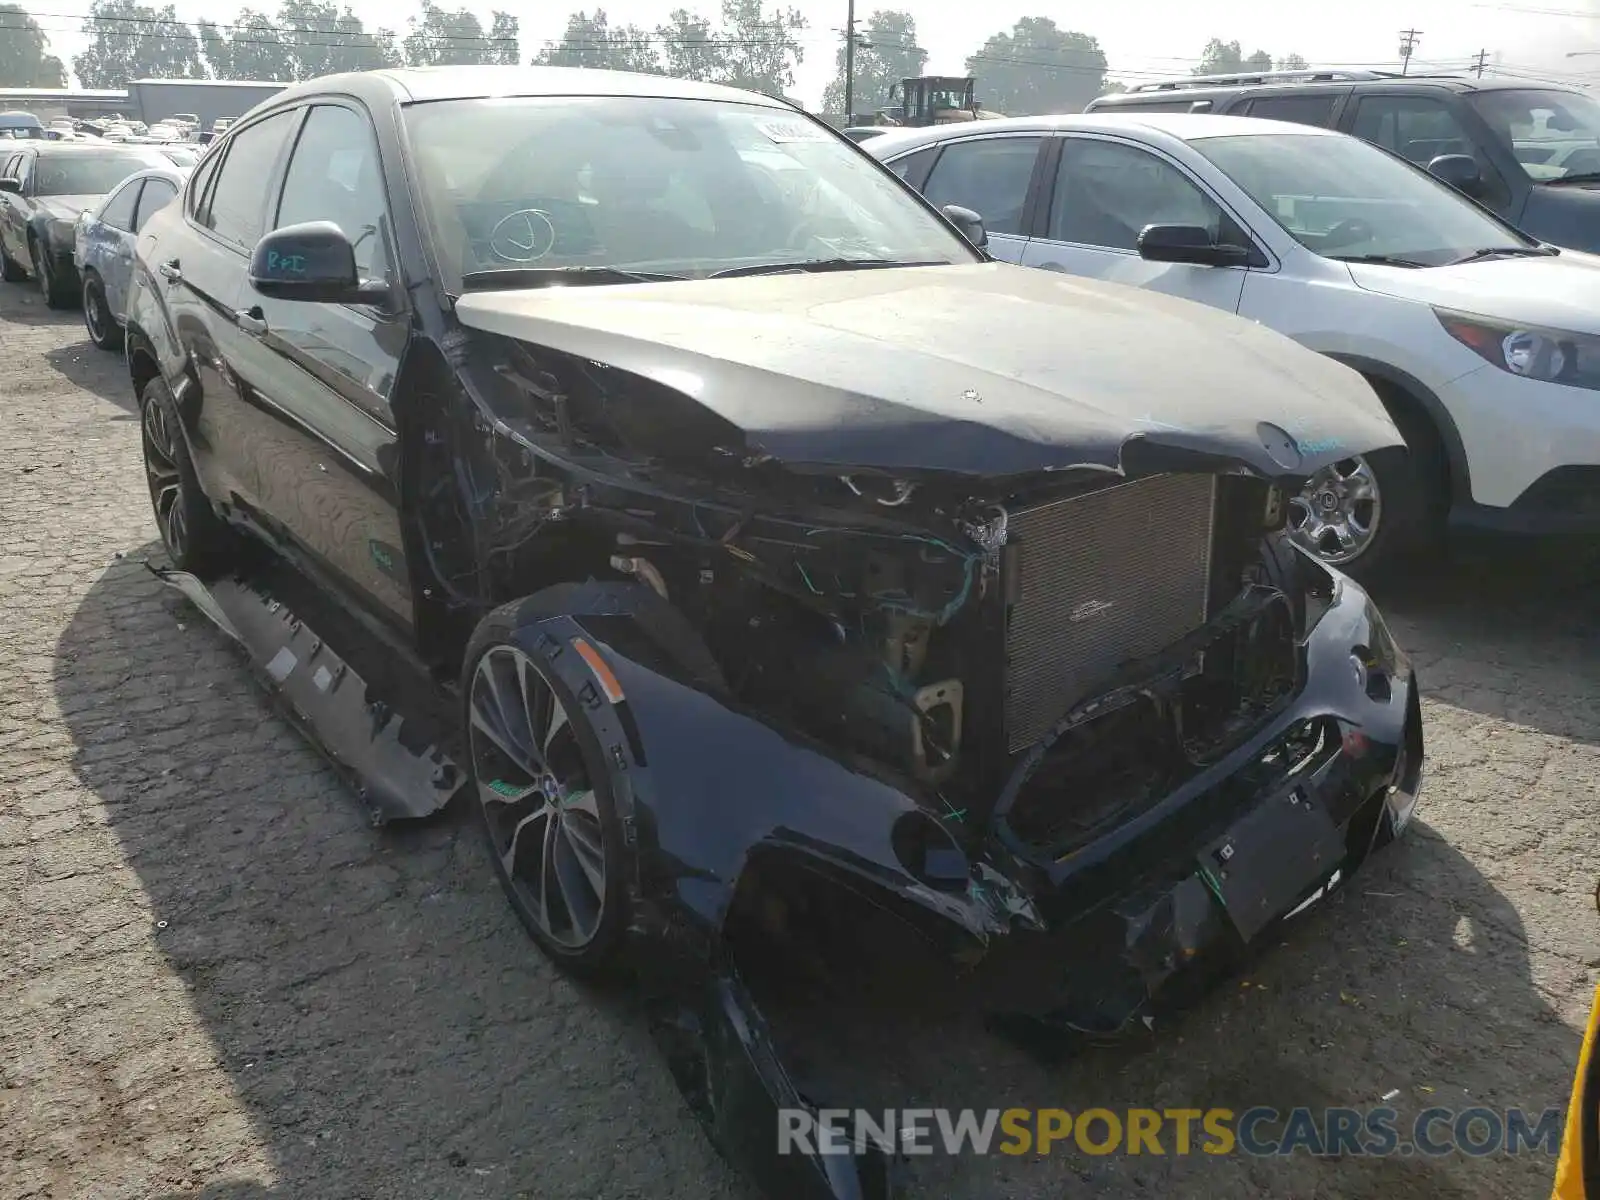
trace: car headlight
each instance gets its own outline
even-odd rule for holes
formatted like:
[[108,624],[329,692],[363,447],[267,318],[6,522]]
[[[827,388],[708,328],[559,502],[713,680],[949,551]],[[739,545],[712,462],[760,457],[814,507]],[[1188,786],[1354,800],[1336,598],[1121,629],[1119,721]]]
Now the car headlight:
[[1555,330],[1509,322],[1502,322],[1437,308],[1435,313],[1446,331],[1492,365],[1511,374],[1531,379],[1600,391],[1600,336]]

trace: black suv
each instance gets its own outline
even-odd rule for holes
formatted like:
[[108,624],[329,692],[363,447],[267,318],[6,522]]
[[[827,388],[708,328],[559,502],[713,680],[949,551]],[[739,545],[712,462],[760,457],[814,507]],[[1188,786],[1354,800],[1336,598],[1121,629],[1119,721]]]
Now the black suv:
[[725,1151],[778,1196],[883,1196],[881,1156],[779,1151],[778,1112],[806,1106],[761,1004],[799,963],[865,972],[933,947],[942,982],[985,959],[982,1011],[1082,1030],[1133,1027],[1170,976],[1267,938],[1407,826],[1423,768],[1420,706],[1411,666],[1361,588],[1291,545],[1284,492],[1333,460],[1398,443],[1399,434],[1359,375],[1254,323],[1170,297],[993,262],[894,175],[822,123],[767,96],[675,79],[587,70],[474,67],[331,76],[292,87],[231,126],[140,237],[126,343],[142,421],[144,464],[173,582],[233,638],[378,818],[428,816],[462,790],[486,833],[491,868],[533,939],[569,971],[629,968],[670,1018],[658,1027],[690,1101]]
[[1332,128],[1378,144],[1431,171],[1531,235],[1552,244],[1600,253],[1600,102],[1586,92],[1558,85],[1450,76],[1399,76],[1370,72],[1297,72],[1242,76],[1222,76],[1146,84],[1125,93],[1096,98],[1085,111],[1148,112],[1205,112],[1283,120]]

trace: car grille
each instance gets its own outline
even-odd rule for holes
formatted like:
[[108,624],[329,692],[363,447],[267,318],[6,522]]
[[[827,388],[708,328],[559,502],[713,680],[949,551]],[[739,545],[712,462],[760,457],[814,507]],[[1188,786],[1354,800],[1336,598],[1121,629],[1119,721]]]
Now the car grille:
[[1011,513],[1009,523],[1007,655],[1005,726],[1010,753],[1033,744],[1103,677],[1126,661],[1152,654],[1204,624],[1207,614],[1216,481],[1212,475],[1172,474],[1145,479]]

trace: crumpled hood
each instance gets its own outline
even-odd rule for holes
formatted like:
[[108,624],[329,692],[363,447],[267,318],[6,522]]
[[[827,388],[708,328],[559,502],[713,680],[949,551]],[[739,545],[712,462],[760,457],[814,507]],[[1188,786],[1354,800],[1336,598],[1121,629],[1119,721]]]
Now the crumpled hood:
[[1450,266],[1416,269],[1370,264],[1350,264],[1353,281],[1364,290],[1510,322],[1576,332],[1600,333],[1600,256],[1565,249],[1559,255],[1482,260]]
[[460,298],[455,311],[464,325],[613,365],[684,393],[743,431],[751,447],[788,464],[956,472],[993,477],[1084,466],[1118,470],[1129,439],[1210,458],[1214,469],[1248,468],[1269,476],[1303,474],[1344,456],[1402,442],[1373,391],[1357,374],[1253,322],[1161,294],[997,263],[476,293]]
[[60,196],[38,197],[35,202],[38,212],[50,218],[75,221],[80,213],[98,203],[104,197],[97,195],[70,195]]

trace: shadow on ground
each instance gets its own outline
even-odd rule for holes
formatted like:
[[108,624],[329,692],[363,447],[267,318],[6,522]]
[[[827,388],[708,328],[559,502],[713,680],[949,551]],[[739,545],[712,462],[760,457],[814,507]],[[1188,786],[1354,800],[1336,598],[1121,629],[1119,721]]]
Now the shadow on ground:
[[82,342],[48,351],[43,356],[44,360],[74,386],[115,404],[131,414],[137,411],[137,404],[127,370],[120,355],[99,349],[85,337]]
[[[176,1162],[204,1159],[215,1200],[291,1200],[381,1196],[388,1200],[446,1200],[453,1197],[737,1197],[743,1194],[694,1125],[647,1032],[624,998],[580,991],[545,964],[509,912],[490,873],[475,825],[451,814],[411,828],[375,831],[326,767],[268,708],[231,644],[135,560],[161,553],[151,544],[113,565],[87,595],[57,646],[56,698],[76,744],[75,770],[100,799],[125,857],[149,895],[157,946],[185,985],[230,1087],[208,1086],[205,1071],[122,1103],[160,1103]],[[226,1167],[251,1158],[271,1163],[271,1179]],[[132,1046],[121,1051],[135,1061],[159,1062],[161,1049]],[[194,1111],[206,1091],[222,1095],[223,1112]],[[224,1118],[243,1109],[249,1116],[227,1144]]]
[[[472,827],[453,815],[402,831],[376,832],[299,737],[271,715],[231,646],[134,560],[153,545],[112,566],[89,592],[57,646],[56,698],[75,742],[75,771],[97,795],[161,922],[156,944],[183,982],[248,1123],[232,1156],[265,1151],[272,1179],[212,1186],[211,1200],[266,1200],[379,1195],[391,1200],[467,1197],[744,1197],[749,1193],[717,1160],[680,1101],[640,1018],[622,998],[579,991],[536,955],[501,900]],[[1564,1095],[1578,1043],[1533,985],[1528,937],[1516,910],[1468,859],[1423,824],[1327,902],[1291,925],[1258,964],[1131,1046],[1098,1050],[1051,1067],[941,1011],[937,983],[908,994],[882,993],[842,1011],[802,1013],[859,1074],[859,1098],[881,1105],[1209,1108],[1375,1106],[1393,1089],[1403,1131],[1422,1107],[1543,1107]],[[1098,1196],[1181,1195],[1199,1200],[1295,1195],[1449,1198],[1532,1194],[1547,1186],[1552,1162],[1542,1154],[1510,1158],[1261,1159],[1171,1154],[1160,1157],[1035,1156],[916,1160],[916,1195],[1051,1200],[1089,1188]],[[1434,614],[1419,594],[1396,603],[1410,641],[1427,660],[1559,665],[1572,648],[1538,621],[1515,619],[1522,592],[1486,590],[1489,617],[1473,617],[1467,576],[1438,589]],[[1555,728],[1561,713],[1523,696],[1532,719]],[[202,1137],[203,1123],[174,1119],[174,1137]],[[226,1146],[204,1146],[207,1156],[228,1162]]]
[[1427,565],[1372,589],[1400,640],[1416,660],[1426,696],[1475,713],[1579,741],[1600,745],[1600,554],[1600,542],[1590,545],[1479,542],[1463,544],[1451,559]]
[[47,306],[37,284],[30,279],[19,283],[0,284],[6,290],[5,319],[7,323],[28,326],[67,326],[75,324],[81,327],[83,322],[82,314],[76,308],[52,309]]

